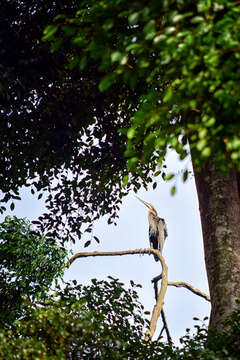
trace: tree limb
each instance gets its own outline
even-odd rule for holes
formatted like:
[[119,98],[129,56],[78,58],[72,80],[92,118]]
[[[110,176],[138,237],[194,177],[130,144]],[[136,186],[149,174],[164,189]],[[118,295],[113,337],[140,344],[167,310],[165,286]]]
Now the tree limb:
[[154,286],[155,290],[156,303],[153,309],[152,315],[149,328],[146,333],[145,340],[147,341],[151,340],[155,332],[158,319],[162,310],[164,302],[164,298],[166,293],[168,281],[168,269],[164,259],[161,253],[157,250],[151,249],[154,254],[158,257],[161,263],[162,267],[162,275],[161,273],[162,278],[161,287],[159,293],[158,292],[158,288],[155,282]]
[[183,282],[175,282],[169,281],[168,284],[170,286],[180,287],[184,287],[186,288],[195,294],[201,297],[206,298],[204,299],[210,302],[210,296],[204,293],[198,289],[187,283]]
[[100,252],[96,251],[92,252],[81,252],[77,253],[70,258],[69,261],[62,267],[69,267],[76,259],[84,257],[95,256],[118,256],[125,255],[144,254],[157,254],[155,253],[159,251],[149,248],[145,249],[137,249],[133,250],[113,251],[108,251]]
[[159,251],[151,248],[146,249],[126,250],[122,251],[118,251],[96,252],[98,251],[92,252],[79,252],[72,256],[69,260],[63,267],[69,267],[76,259],[84,257],[95,256],[119,256],[123,255],[146,254],[151,254],[156,255],[159,259],[162,266],[162,279],[160,291],[158,294],[156,303],[153,310],[149,328],[146,333],[145,340],[148,341],[152,338],[156,329],[156,325],[162,309],[167,288],[168,280],[167,276],[168,272],[168,268],[162,255]]
[[[165,330],[166,332],[168,343],[171,347],[173,343],[170,333],[167,323],[166,317],[163,309],[162,307],[161,313],[161,317],[163,322],[163,326],[159,336],[157,340],[159,340],[160,339],[163,332]],[[154,282],[154,287],[155,297],[156,303],[158,299],[158,281],[153,281],[155,278],[151,281]],[[160,280],[159,276],[158,277]]]

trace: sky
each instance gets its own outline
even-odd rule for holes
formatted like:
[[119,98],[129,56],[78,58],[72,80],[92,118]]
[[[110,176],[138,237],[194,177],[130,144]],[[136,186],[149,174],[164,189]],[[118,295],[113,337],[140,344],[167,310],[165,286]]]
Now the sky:
[[[168,170],[179,174],[177,182],[177,192],[173,197],[170,193],[171,187],[175,181],[165,182],[160,177],[155,178],[159,186],[154,190],[148,190],[140,189],[137,196],[154,205],[160,217],[165,219],[168,229],[168,236],[164,246],[163,253],[168,269],[168,281],[185,281],[204,292],[209,294],[205,267],[199,209],[194,178],[192,175],[184,185],[181,180],[181,171],[187,167],[191,171],[190,158],[181,163],[174,152],[170,152],[167,157]],[[155,261],[152,255],[137,255],[106,257],[92,257],[77,259],[65,273],[65,280],[76,280],[83,284],[90,284],[92,278],[107,279],[108,275],[118,278],[126,287],[130,287],[130,280],[142,285],[142,289],[138,290],[140,300],[146,311],[152,312],[155,301],[151,279],[161,273],[161,263]],[[100,245],[94,240],[88,248],[84,248],[84,244],[91,235],[87,235],[73,246],[68,246],[74,253],[82,251],[106,251],[129,250],[149,247],[147,209],[135,196],[133,192],[124,198],[120,209],[119,218],[117,226],[108,225],[106,216],[95,223],[92,235],[96,235],[100,241]],[[210,303],[184,288],[168,287],[164,304],[164,309],[171,335],[175,343],[179,344],[178,339],[185,334],[186,328],[194,329],[194,325],[202,323],[192,320],[196,317],[202,320],[205,316],[209,316]],[[22,200],[15,203],[15,209],[4,214],[14,215],[31,220],[37,219],[45,210],[44,201],[31,194],[29,188],[21,190]],[[155,336],[157,338],[162,327],[160,319]]]

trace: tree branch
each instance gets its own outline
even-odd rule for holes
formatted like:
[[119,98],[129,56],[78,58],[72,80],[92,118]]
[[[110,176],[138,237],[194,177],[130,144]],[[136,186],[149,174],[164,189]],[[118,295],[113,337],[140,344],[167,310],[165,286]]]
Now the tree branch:
[[151,249],[154,254],[158,257],[161,263],[162,267],[162,272],[161,276],[162,278],[161,287],[159,293],[158,292],[158,287],[156,283],[154,284],[156,303],[153,309],[152,315],[149,328],[146,333],[145,340],[147,341],[151,340],[155,332],[158,319],[162,310],[164,302],[164,298],[166,293],[168,281],[168,269],[164,259],[161,253],[157,250]]
[[153,310],[149,328],[146,333],[145,339],[146,341],[150,340],[153,336],[156,329],[156,325],[162,309],[167,288],[168,280],[167,276],[168,272],[168,268],[162,255],[159,251],[151,248],[146,249],[126,250],[122,251],[118,251],[98,252],[97,251],[93,252],[80,252],[71,257],[67,263],[62,267],[69,267],[76,259],[84,257],[95,256],[119,256],[123,255],[146,254],[151,254],[156,255],[159,259],[162,266],[162,279],[160,291],[158,294],[156,303]]
[[[166,332],[168,343],[171,347],[173,343],[173,342],[171,337],[167,322],[164,310],[162,307],[161,313],[161,317],[163,322],[163,326],[159,336],[157,340],[159,340],[160,339],[163,332],[165,330]],[[153,281],[157,278],[155,278],[151,281],[154,282],[154,285],[155,299],[157,303],[158,295],[158,281]],[[160,280],[161,277],[158,276],[159,280]]]
[[198,289],[187,283],[183,282],[175,282],[169,281],[168,284],[170,286],[180,287],[184,287],[186,288],[195,294],[199,296],[204,298],[206,300],[210,302],[210,296],[204,293]]
[[156,250],[149,248],[145,249],[140,249],[130,250],[116,251],[112,251],[96,252],[98,251],[90,252],[81,252],[77,253],[70,258],[69,261],[62,267],[69,267],[76,259],[84,257],[95,256],[118,256],[125,255],[144,254],[156,254]]

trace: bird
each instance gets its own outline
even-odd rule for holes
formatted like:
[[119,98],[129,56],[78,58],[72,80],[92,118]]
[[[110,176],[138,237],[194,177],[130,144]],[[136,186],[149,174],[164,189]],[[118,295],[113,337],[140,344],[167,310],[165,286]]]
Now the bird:
[[[162,252],[166,237],[168,236],[167,227],[165,220],[162,218],[158,217],[157,212],[153,205],[141,199],[137,196],[135,197],[140,201],[146,206],[147,206],[149,210],[148,214],[149,228],[149,235],[150,247],[154,249],[159,250],[162,254]],[[159,261],[159,258],[155,255],[154,254],[155,261]]]

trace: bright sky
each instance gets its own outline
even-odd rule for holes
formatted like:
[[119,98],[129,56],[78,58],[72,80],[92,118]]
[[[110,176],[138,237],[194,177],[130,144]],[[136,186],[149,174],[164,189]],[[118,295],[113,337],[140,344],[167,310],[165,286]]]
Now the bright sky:
[[[208,294],[208,287],[205,268],[199,210],[194,178],[192,177],[183,185],[180,175],[177,184],[177,193],[172,197],[169,192],[174,182],[163,182],[161,177],[156,178],[158,185],[155,190],[140,190],[137,195],[144,200],[153,204],[158,212],[158,216],[163,217],[167,223],[168,233],[163,252],[164,257],[168,267],[170,281],[185,281],[204,292]],[[106,279],[108,275],[119,278],[128,288],[130,285],[129,280],[142,284],[143,288],[139,290],[140,299],[146,310],[151,312],[155,303],[153,287],[151,282],[152,278],[161,273],[160,263],[156,263],[152,255],[127,255],[129,256],[98,257],[81,258],[75,261],[65,273],[65,280],[77,279],[80,283],[88,284],[92,278]],[[80,241],[72,248],[74,252],[85,251],[114,251],[149,247],[148,231],[147,208],[134,197],[134,193],[130,193],[124,200],[119,213],[120,217],[117,226],[108,226],[105,218],[97,222],[94,227],[94,234],[101,240],[99,245],[93,240],[90,246],[86,249],[82,246],[91,235]],[[197,317],[201,319],[209,315],[210,305],[207,301],[195,295],[183,288],[168,287],[164,308],[171,335],[175,341],[185,334],[185,328],[193,328],[196,323],[192,318]],[[36,219],[44,210],[44,202],[31,194],[29,188],[22,191],[22,201],[16,203],[14,212],[9,211],[8,214],[27,218],[31,220]],[[180,162],[172,151],[167,157],[168,171],[180,172],[184,164],[191,170],[190,161]],[[158,336],[162,326],[160,322],[156,334]]]

